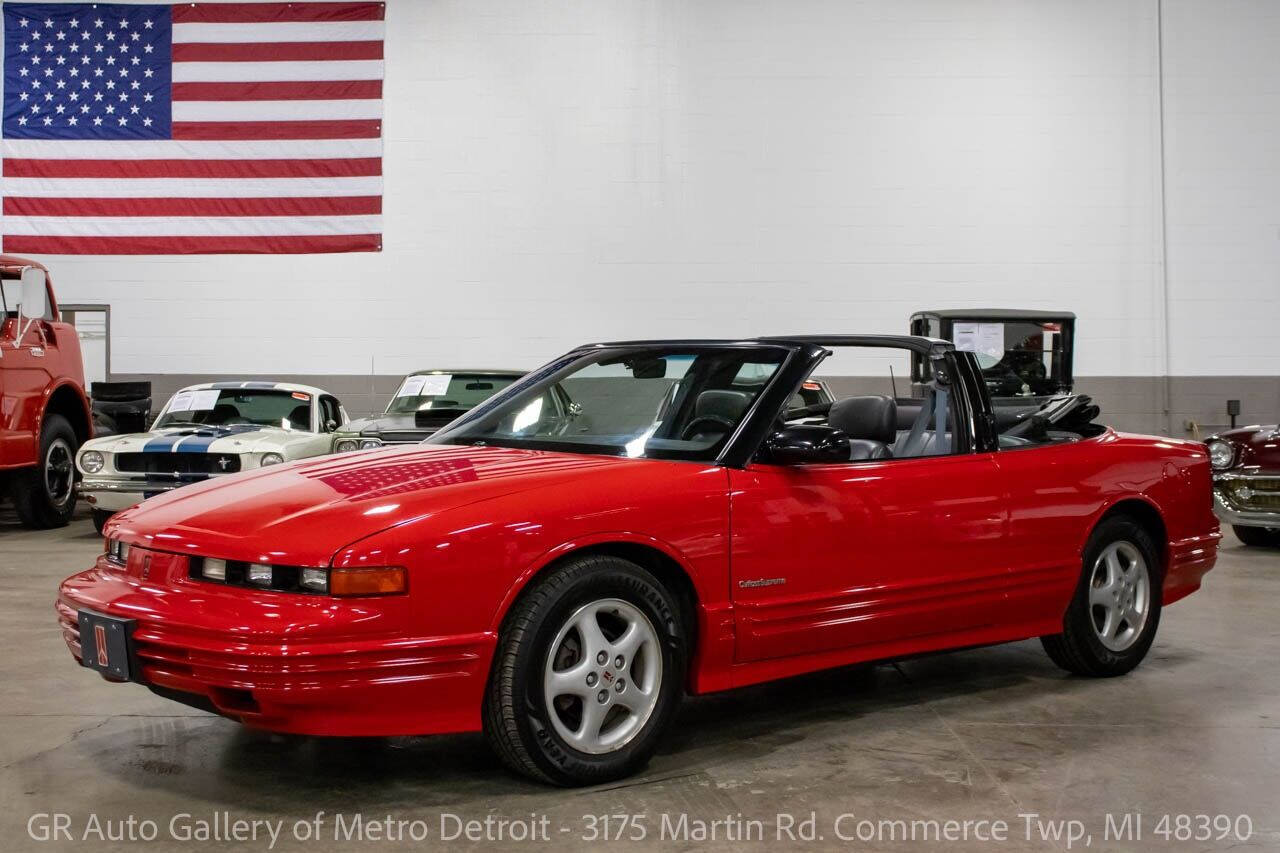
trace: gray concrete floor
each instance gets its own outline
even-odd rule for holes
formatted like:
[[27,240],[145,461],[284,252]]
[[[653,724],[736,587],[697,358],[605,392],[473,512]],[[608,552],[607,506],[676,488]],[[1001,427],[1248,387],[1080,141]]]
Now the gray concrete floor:
[[[332,841],[335,814],[425,821],[431,841],[393,840],[365,843],[373,849],[517,849],[529,843],[458,840],[440,844],[441,820],[548,816],[552,849],[609,847],[725,850],[774,846],[776,813],[817,816],[815,849],[1067,850],[1067,840],[1026,839],[1023,813],[1038,813],[1042,820],[1077,820],[1092,837],[1092,850],[1276,850],[1280,844],[1280,553],[1244,548],[1229,534],[1218,566],[1202,591],[1167,611],[1151,657],[1125,679],[1091,680],[1069,677],[1053,667],[1034,642],[953,653],[870,669],[836,671],[687,702],[667,743],[644,776],[602,789],[569,792],[532,785],[505,772],[477,736],[363,740],[287,738],[248,731],[232,723],[155,697],[137,685],[112,685],[74,666],[62,643],[50,603],[60,578],[89,564],[100,545],[86,517],[62,531],[26,532],[0,507],[0,684],[0,850],[269,849],[269,837],[247,842],[171,840],[170,819],[183,813],[174,829],[227,812],[232,818],[285,820],[276,850],[352,848]],[[833,824],[845,813],[874,820],[1003,819],[1010,825],[1006,843],[902,841],[840,842]],[[1153,833],[1162,814],[1249,815],[1254,829],[1250,841],[1167,842]],[[663,815],[674,824],[682,814],[694,822],[737,816],[764,821],[765,842],[743,845],[730,840],[663,839]],[[155,820],[160,839],[147,845],[82,838],[94,814],[105,836],[109,820]],[[592,843],[587,815],[642,815],[643,842]],[[75,840],[40,844],[27,834],[30,817],[43,811],[69,814]],[[1104,840],[1106,815],[1144,814],[1143,841]],[[293,823],[326,811],[319,842],[295,841]]]

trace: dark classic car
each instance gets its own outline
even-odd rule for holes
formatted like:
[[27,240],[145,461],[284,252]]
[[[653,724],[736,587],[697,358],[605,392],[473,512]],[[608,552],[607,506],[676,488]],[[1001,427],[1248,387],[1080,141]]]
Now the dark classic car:
[[[1070,393],[1073,388],[1072,363],[1075,313],[1064,311],[968,308],[917,312],[911,318],[911,334],[951,340],[958,350],[973,352],[980,366],[983,378],[995,406],[1039,404],[1054,396]],[[912,382],[918,387],[930,379],[928,361],[915,355],[912,360]]]
[[1214,473],[1214,499],[1215,511],[1221,521],[1231,524],[1238,538],[1248,546],[1280,546],[1280,427],[1276,424],[1246,426],[1229,430],[1210,437],[1206,440]]
[[525,374],[521,371],[509,370],[422,370],[407,375],[381,416],[353,420],[333,434],[333,453],[419,442],[495,393],[507,387]]

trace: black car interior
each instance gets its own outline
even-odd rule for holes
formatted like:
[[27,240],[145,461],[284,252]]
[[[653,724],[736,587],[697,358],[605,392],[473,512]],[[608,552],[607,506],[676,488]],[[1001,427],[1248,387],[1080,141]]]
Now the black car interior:
[[744,391],[711,389],[700,392],[695,404],[693,417],[683,429],[681,436],[683,440],[710,441],[733,429],[745,413],[755,395]]
[[850,438],[851,460],[864,460],[887,459],[893,457],[892,445],[897,441],[897,405],[893,398],[885,396],[859,396],[842,399],[831,404],[828,416],[828,425],[843,432]]
[[[851,440],[851,461],[911,458],[923,456],[946,455],[952,451],[951,416],[951,401],[947,391],[929,387],[925,398],[899,398],[877,395],[854,396],[838,400],[832,403],[793,409],[786,414],[788,422],[814,417],[825,418],[826,424],[845,433]],[[935,427],[938,422],[945,424],[941,432]]]

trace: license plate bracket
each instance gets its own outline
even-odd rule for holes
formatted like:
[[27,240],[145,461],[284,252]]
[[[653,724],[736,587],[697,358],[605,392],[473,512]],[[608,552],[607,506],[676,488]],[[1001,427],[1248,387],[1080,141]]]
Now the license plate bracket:
[[80,609],[78,617],[82,657],[81,664],[114,680],[129,681],[134,677],[131,655],[132,635],[137,620],[119,618]]

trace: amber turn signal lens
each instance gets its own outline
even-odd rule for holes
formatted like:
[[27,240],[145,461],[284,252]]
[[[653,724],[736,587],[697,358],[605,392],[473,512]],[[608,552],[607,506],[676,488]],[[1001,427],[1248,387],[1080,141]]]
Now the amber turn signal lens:
[[403,593],[406,589],[406,576],[405,569],[401,567],[382,567],[378,568],[335,568],[330,571],[329,580],[329,594],[336,596],[381,595]]

